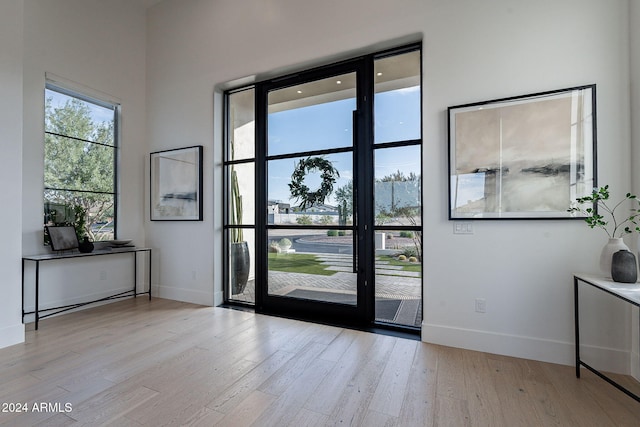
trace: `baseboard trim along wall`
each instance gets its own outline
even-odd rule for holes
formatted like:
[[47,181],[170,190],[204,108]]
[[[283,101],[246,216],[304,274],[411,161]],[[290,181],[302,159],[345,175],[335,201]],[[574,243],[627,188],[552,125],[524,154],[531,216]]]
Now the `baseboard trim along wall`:
[[[422,328],[422,341],[435,344],[483,352],[571,366],[575,366],[575,347],[573,342],[565,342],[490,332],[439,325],[423,323]],[[626,350],[583,345],[581,349],[581,359],[600,370],[628,375],[631,374],[631,351]]]
[[208,306],[213,306],[214,298],[213,292],[206,292],[169,286],[165,286],[153,285],[152,290],[152,298],[157,297]]
[[17,344],[21,343],[25,341],[25,329],[24,324],[20,323],[15,325],[10,326],[0,329],[0,348],[8,347]]

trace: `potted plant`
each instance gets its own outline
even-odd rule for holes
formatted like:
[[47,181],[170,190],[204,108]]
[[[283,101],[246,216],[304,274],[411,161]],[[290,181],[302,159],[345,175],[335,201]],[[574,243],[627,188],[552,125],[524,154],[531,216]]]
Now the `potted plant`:
[[[248,244],[243,237],[243,230],[240,228],[230,228],[231,238],[230,252],[231,264],[231,290],[233,295],[239,294],[243,293],[248,282],[250,267],[250,256]],[[232,167],[231,172],[231,192],[232,196],[231,225],[239,225],[242,221],[242,197],[240,193],[238,181],[237,173]]]
[[609,239],[601,254],[600,263],[600,268],[607,274],[611,273],[611,266],[612,256],[616,251],[629,249],[624,243],[622,237],[627,234],[634,232],[640,232],[640,227],[637,222],[640,213],[636,206],[629,209],[630,214],[622,215],[619,209],[628,202],[633,202],[635,206],[639,202],[636,195],[627,192],[625,197],[614,205],[610,201],[609,185],[598,188],[594,188],[592,193],[588,196],[577,198],[574,205],[567,211],[571,213],[578,213],[585,216],[584,220],[590,228],[600,228],[605,231]]

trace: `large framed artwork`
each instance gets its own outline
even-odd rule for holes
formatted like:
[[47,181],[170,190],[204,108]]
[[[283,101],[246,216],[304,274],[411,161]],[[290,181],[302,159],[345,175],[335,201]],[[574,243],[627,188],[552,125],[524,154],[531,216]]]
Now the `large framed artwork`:
[[589,196],[596,184],[596,85],[583,86],[450,107],[448,112],[449,166],[449,219],[519,219],[576,218],[576,214],[567,212],[577,197]]
[[152,221],[168,220],[201,221],[203,209],[202,202],[202,190],[203,172],[202,167],[203,149],[201,145],[150,153],[150,216]]

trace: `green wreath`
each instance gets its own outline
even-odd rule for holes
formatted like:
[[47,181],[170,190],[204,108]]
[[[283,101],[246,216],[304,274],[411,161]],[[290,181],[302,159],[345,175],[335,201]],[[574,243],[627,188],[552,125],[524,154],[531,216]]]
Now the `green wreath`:
[[[299,204],[300,209],[302,210],[315,205],[323,203],[333,190],[333,186],[339,176],[338,170],[334,168],[331,162],[321,157],[309,157],[298,162],[292,175],[289,185],[291,195]],[[318,190],[312,191],[303,183],[305,177],[308,173],[314,171],[321,171],[322,183]]]

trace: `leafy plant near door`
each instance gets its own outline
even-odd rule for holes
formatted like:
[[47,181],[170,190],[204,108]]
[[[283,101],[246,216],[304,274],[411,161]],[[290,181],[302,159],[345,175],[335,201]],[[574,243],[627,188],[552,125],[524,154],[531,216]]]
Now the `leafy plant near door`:
[[[610,197],[609,185],[598,188],[594,188],[591,195],[576,199],[576,205],[571,207],[567,212],[574,213],[579,213],[585,216],[584,220],[590,228],[600,228],[604,230],[609,238],[619,238],[626,234],[634,232],[640,232],[640,227],[638,224],[640,213],[639,209],[633,207],[629,209],[631,215],[623,215],[622,218],[615,216],[621,212],[617,210],[628,201],[635,202],[636,206],[640,206],[637,196],[627,192],[624,198],[614,205],[608,202]],[[587,204],[587,208],[582,206]],[[601,214],[602,211],[605,215]]]

